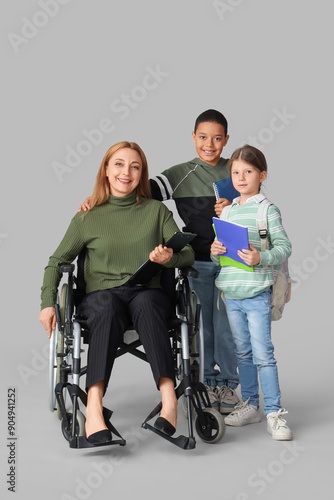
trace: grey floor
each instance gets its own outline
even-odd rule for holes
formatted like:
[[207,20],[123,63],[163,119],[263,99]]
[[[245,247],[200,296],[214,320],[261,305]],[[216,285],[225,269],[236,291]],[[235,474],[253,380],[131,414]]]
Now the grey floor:
[[[241,500],[263,498],[267,500],[285,498],[327,499],[332,469],[333,423],[329,400],[322,388],[306,384],[298,387],[289,380],[294,377],[287,368],[281,379],[281,386],[285,388],[283,402],[289,410],[287,420],[294,433],[294,440],[290,442],[275,442],[267,432],[264,417],[260,423],[240,428],[226,427],[226,433],[218,444],[206,444],[196,434],[196,448],[192,450],[182,450],[141,427],[142,422],[157,402],[158,394],[154,387],[149,367],[143,362],[127,355],[117,360],[110,388],[105,398],[105,405],[114,410],[112,422],[127,441],[126,447],[115,446],[90,450],[70,449],[60,430],[60,422],[55,413],[50,413],[46,402],[47,384],[47,368],[42,369],[28,380],[26,388],[18,387],[18,485],[17,498],[25,498],[25,492],[33,492],[36,499],[106,498],[110,495],[121,495],[128,499],[134,494],[151,499],[158,497],[166,500],[173,496],[188,494],[197,499],[214,494],[218,498]],[[187,422],[179,405],[178,433],[187,433]]]

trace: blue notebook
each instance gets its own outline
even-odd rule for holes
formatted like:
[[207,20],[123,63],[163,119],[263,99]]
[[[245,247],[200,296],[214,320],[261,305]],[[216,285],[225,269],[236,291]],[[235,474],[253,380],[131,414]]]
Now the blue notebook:
[[231,177],[227,178],[217,182],[213,183],[213,188],[215,193],[216,199],[217,200],[220,198],[225,198],[232,202],[233,199],[241,195],[240,194],[235,188],[234,188]]
[[226,253],[220,256],[220,265],[225,266],[229,265],[249,271],[253,271],[253,266],[248,266],[238,255],[237,250],[249,249],[248,231],[247,227],[221,219],[214,217],[213,222],[214,231],[218,240],[225,246],[227,250]]

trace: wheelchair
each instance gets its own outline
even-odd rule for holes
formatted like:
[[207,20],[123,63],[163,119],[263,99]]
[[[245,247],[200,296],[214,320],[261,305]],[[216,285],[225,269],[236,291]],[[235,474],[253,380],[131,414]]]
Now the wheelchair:
[[[175,312],[168,322],[168,327],[173,355],[176,380],[176,397],[182,404],[183,411],[187,420],[188,436],[171,437],[159,430],[148,422],[161,411],[161,402],[153,409],[142,424],[143,428],[147,429],[183,449],[194,449],[196,445],[194,427],[200,439],[206,443],[215,443],[221,440],[225,432],[225,423],[223,417],[217,409],[212,409],[203,380],[203,333],[201,307],[197,295],[191,290],[188,278],[198,276],[197,272],[192,266],[176,270],[164,268],[161,272],[161,285],[171,298],[175,307]],[[80,386],[80,379],[87,373],[87,368],[82,361],[83,346],[88,343],[88,328],[75,312],[85,293],[85,285],[83,277],[84,252],[77,258],[77,276],[74,275],[75,264],[62,265],[60,269],[64,279],[55,305],[57,320],[57,326],[50,340],[49,371],[49,408],[51,412],[56,411],[61,423],[62,434],[69,443],[70,448],[87,448],[117,444],[123,446],[127,443],[110,421],[113,412],[107,408],[102,408],[105,421],[112,434],[112,442],[95,445],[88,442],[85,435],[85,416],[79,405],[87,406],[87,394]],[[125,333],[117,351],[116,358],[128,353],[147,362],[146,354],[141,347],[140,338],[134,330],[129,329]]]

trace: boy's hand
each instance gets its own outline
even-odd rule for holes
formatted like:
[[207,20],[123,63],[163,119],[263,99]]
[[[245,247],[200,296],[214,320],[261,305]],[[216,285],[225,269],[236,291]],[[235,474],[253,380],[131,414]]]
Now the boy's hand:
[[81,210],[85,211],[85,212],[90,210],[91,195],[85,199],[85,200],[79,207],[78,212],[82,211]]
[[218,257],[218,256],[223,254],[226,253],[226,248],[220,241],[216,240],[213,242],[210,249],[211,253],[214,257]]
[[258,250],[250,244],[250,250],[244,249],[242,251],[238,250],[238,256],[248,265],[256,265],[260,264],[260,260],[261,260],[260,254]]
[[164,264],[168,263],[171,259],[173,255],[173,249],[167,247],[160,244],[158,247],[157,247],[150,253],[149,258],[152,262],[155,262],[160,264]]
[[216,203],[214,206],[215,214],[216,212],[217,217],[220,217],[220,215],[224,207],[230,205],[231,203],[228,199],[224,198],[220,198]]

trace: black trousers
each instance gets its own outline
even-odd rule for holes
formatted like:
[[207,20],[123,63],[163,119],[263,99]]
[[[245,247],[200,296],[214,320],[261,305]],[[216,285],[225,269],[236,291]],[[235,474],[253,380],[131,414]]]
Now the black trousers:
[[117,349],[124,333],[131,324],[137,332],[145,350],[157,387],[159,378],[164,377],[170,378],[175,382],[173,361],[170,340],[167,328],[167,323],[172,311],[170,302],[166,294],[161,289],[151,289],[144,287],[129,287],[124,285],[116,288],[92,292],[86,295],[78,309],[78,314],[85,319],[89,330],[89,344],[87,366],[86,389],[104,379],[106,389],[109,381]]

